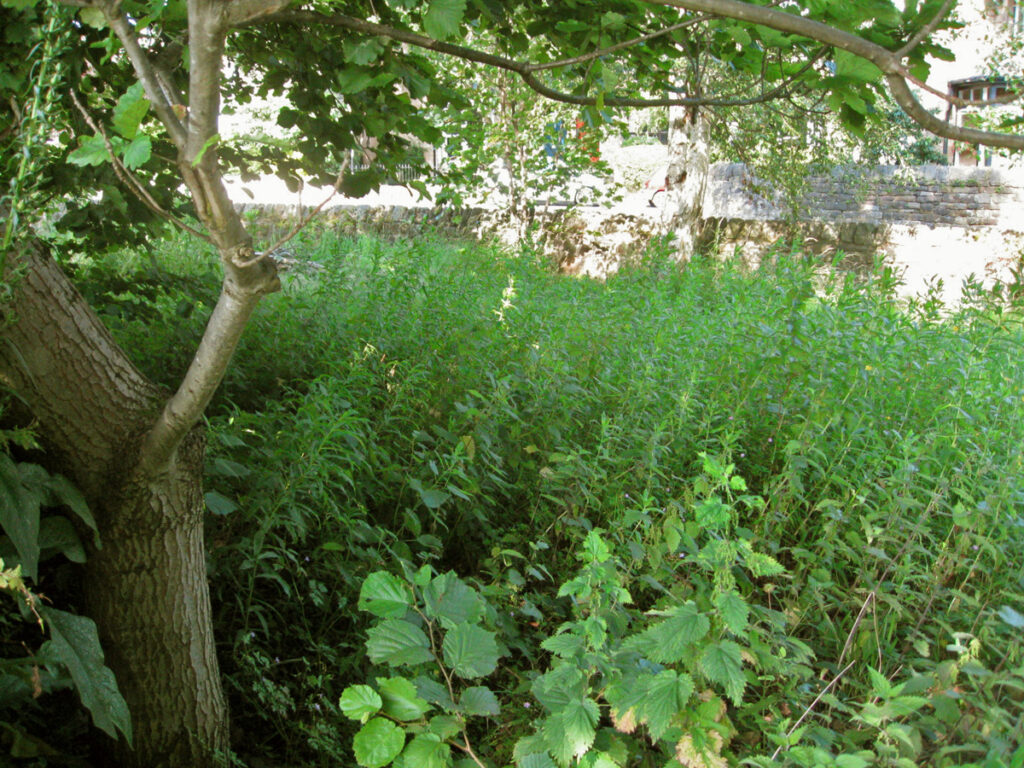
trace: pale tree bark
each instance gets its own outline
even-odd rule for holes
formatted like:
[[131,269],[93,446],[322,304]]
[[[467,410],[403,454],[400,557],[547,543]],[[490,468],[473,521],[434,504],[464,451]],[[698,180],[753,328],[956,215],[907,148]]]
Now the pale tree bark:
[[666,197],[662,217],[662,225],[666,232],[674,233],[677,258],[682,261],[689,259],[694,253],[701,230],[703,204],[710,165],[708,121],[702,110],[696,107],[671,107],[669,111],[669,137]]
[[96,621],[104,650],[132,716],[135,750],[122,743],[112,751],[114,764],[147,767],[215,765],[215,756],[228,750],[227,716],[214,648],[203,544],[201,474],[204,441],[201,432],[190,431],[157,473],[144,470],[142,441],[166,397],[136,369],[55,262],[32,243],[7,256],[15,288],[11,304],[5,308],[13,319],[0,333],[0,379],[31,409],[40,433],[61,468],[83,491],[99,526],[102,548],[88,553],[85,587],[88,614]]

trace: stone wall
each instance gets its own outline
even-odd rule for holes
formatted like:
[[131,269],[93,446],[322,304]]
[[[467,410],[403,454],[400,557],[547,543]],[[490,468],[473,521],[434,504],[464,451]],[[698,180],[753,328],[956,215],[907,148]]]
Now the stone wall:
[[827,174],[808,177],[806,193],[795,207],[796,216],[771,195],[763,193],[762,188],[742,164],[719,164],[712,168],[703,214],[707,219],[776,220],[796,220],[842,223],[896,224],[955,227],[1011,226],[1024,229],[1024,172],[948,166],[838,168]]

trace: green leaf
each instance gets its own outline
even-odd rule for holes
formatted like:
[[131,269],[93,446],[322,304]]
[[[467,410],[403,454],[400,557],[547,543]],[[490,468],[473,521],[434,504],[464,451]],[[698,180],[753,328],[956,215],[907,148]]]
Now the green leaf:
[[430,732],[435,734],[444,741],[455,737],[462,729],[462,725],[457,717],[449,715],[440,715],[431,718],[427,726]]
[[451,698],[447,689],[440,683],[427,677],[422,676],[417,678],[413,681],[417,691],[418,695],[429,702],[436,704],[444,709],[454,709],[454,703]]
[[51,516],[41,520],[38,541],[39,548],[44,554],[48,550],[57,550],[73,563],[85,563],[86,555],[81,541],[71,521],[63,516]]
[[468,715],[485,716],[497,716],[500,712],[500,705],[494,693],[488,688],[484,686],[475,686],[465,689],[460,698],[460,705],[464,713]]
[[338,87],[338,91],[342,94],[352,94],[360,92],[367,89],[370,85],[374,75],[370,71],[357,67],[344,67],[338,71],[335,77]]
[[59,474],[49,474],[45,481],[45,487],[50,493],[50,498],[45,502],[55,506],[64,505],[71,509],[78,517],[84,523],[93,531],[93,540],[95,548],[100,549],[100,542],[97,524],[91,513],[85,500],[78,488],[64,476]]
[[148,135],[139,135],[133,139],[129,145],[122,151],[122,160],[127,168],[134,170],[145,164],[151,158],[151,141]]
[[573,665],[563,664],[535,679],[530,691],[538,701],[549,710],[553,712],[563,709],[571,699],[583,697],[586,686],[586,680],[580,670]]
[[998,614],[1003,621],[1015,628],[1024,628],[1024,615],[1009,606],[1004,606],[999,609]]
[[406,621],[395,619],[387,619],[368,631],[367,649],[370,660],[374,663],[386,663],[392,666],[421,664],[433,660],[428,638],[420,628]]
[[637,638],[639,648],[650,660],[664,664],[673,664],[692,655],[692,646],[706,635],[710,628],[710,620],[700,612],[691,600],[672,611],[666,619],[644,631]]
[[368,685],[354,685],[346,688],[339,699],[339,707],[348,718],[365,722],[379,711],[383,705],[382,697]]
[[516,764],[517,768],[557,768],[556,764],[551,758],[547,751],[544,752],[532,753],[524,755],[516,760]]
[[726,627],[733,633],[737,635],[742,635],[748,625],[749,615],[749,607],[742,597],[735,591],[730,590],[719,594],[716,600],[716,607]]
[[87,7],[79,9],[79,18],[87,25],[96,29],[103,29],[107,26],[106,18],[101,10],[96,7]]
[[361,587],[357,605],[359,610],[367,611],[380,618],[400,618],[404,616],[412,602],[412,595],[407,585],[397,577],[385,571],[377,571],[367,576]]
[[119,99],[113,111],[112,118],[112,124],[116,132],[130,141],[137,137],[140,125],[148,111],[150,103],[145,97],[142,84],[137,82],[131,86]]
[[673,670],[664,670],[647,681],[641,708],[642,719],[646,721],[652,739],[656,741],[660,739],[669,727],[673,718],[685,705],[692,694],[694,686],[692,679],[686,674],[679,675]]
[[204,494],[204,499],[208,510],[215,515],[221,516],[233,513],[239,509],[237,503],[216,491],[209,491]]
[[477,622],[484,614],[484,604],[478,593],[461,580],[451,571],[434,578],[423,591],[426,616],[439,620],[445,628],[451,628],[459,624]]
[[781,574],[785,572],[785,568],[769,555],[763,553],[750,551],[745,553],[744,558],[746,567],[754,578],[769,577]]
[[436,735],[432,733],[424,733],[416,736],[406,747],[403,754],[405,765],[409,768],[445,768],[451,763],[451,748]]
[[446,633],[442,646],[445,661],[458,676],[465,678],[475,678],[485,676],[493,672],[496,667],[499,655],[494,633],[485,630],[475,625],[466,623],[456,626]]
[[716,530],[728,525],[730,518],[730,508],[716,495],[703,500],[695,508],[695,520],[702,529]]
[[596,734],[596,726],[600,718],[600,712],[597,703],[590,698],[572,700],[561,714],[567,748],[571,748],[572,756],[579,757],[588,751],[593,744]]
[[441,40],[456,35],[459,31],[460,25],[466,9],[466,0],[430,0],[430,4],[423,18],[423,26],[428,36]]
[[90,619],[40,605],[39,611],[50,632],[50,647],[56,657],[67,669],[70,674],[83,705],[90,711],[94,725],[116,740],[120,731],[130,745],[132,740],[131,721],[127,705],[120,693],[113,672],[103,664],[104,658],[95,623]]
[[835,54],[836,72],[837,77],[844,77],[858,82],[869,83],[879,81],[882,76],[881,70],[873,63],[854,54],[841,50],[836,50]]
[[362,727],[353,739],[354,754],[359,765],[365,768],[382,768],[390,763],[401,753],[405,743],[405,733],[399,726],[381,717],[374,717]]
[[197,168],[208,150],[220,141],[220,137],[218,133],[215,133],[206,140],[196,155],[191,164],[193,168]]
[[591,530],[587,535],[584,544],[583,550],[587,560],[591,562],[599,563],[607,561],[610,557],[611,553],[607,545],[603,540],[597,530]]
[[87,137],[79,137],[79,147],[70,153],[67,159],[69,163],[79,166],[98,166],[109,160],[109,155],[103,138],[98,135]]
[[430,708],[430,704],[418,696],[416,689],[412,682],[402,677],[395,677],[389,679],[377,678],[377,680],[385,714],[396,720],[406,721],[419,720]]
[[370,38],[361,40],[346,40],[342,47],[345,60],[354,64],[363,66],[371,64],[378,59],[384,48],[380,43],[377,38]]
[[585,646],[585,641],[577,635],[570,632],[566,632],[549,637],[540,644],[542,648],[550,652],[563,658],[571,658],[584,650]]
[[18,553],[24,575],[35,579],[40,551],[39,542],[41,494],[35,489],[25,484],[19,466],[5,454],[0,453],[0,525],[10,538]]
[[722,686],[735,705],[739,706],[742,700],[742,694],[746,684],[746,680],[742,667],[742,659],[740,646],[731,641],[724,641],[707,646],[701,658],[700,667],[709,680]]

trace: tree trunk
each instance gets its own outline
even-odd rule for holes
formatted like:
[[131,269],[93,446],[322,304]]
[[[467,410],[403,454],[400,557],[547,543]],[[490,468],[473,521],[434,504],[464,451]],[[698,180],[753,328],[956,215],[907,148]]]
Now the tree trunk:
[[667,174],[666,200],[663,211],[663,227],[676,236],[678,260],[683,261],[693,256],[701,230],[703,204],[709,169],[709,127],[706,117],[698,107],[671,107],[669,114],[669,162]]
[[73,479],[85,494],[100,530],[102,548],[89,553],[85,583],[87,610],[97,625],[108,663],[133,716],[133,749],[122,743],[115,748],[113,764],[151,768],[216,765],[216,753],[227,753],[227,716],[214,649],[203,540],[201,475],[204,440],[201,432],[194,429],[157,473],[142,471],[140,444],[167,398],[140,374],[57,265],[34,244],[8,256],[8,276],[15,284],[8,325],[0,328],[0,380],[19,395],[36,417],[40,434],[59,463],[59,469]]

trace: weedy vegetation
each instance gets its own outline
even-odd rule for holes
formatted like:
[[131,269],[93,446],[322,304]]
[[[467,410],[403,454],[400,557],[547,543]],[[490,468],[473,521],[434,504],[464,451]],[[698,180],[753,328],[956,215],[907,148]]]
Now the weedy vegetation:
[[[395,242],[305,232],[295,250],[320,266],[291,272],[284,291],[262,303],[210,414],[206,490],[211,590],[241,764],[429,768],[448,766],[814,766],[1024,766],[1024,373],[1021,314],[1006,298],[969,285],[963,306],[943,306],[937,290],[912,301],[897,301],[892,273],[846,276],[781,249],[752,271],[729,259],[701,257],[680,268],[655,244],[641,262],[602,283],[552,275],[527,247],[518,253],[430,236]],[[149,377],[173,382],[188,360],[164,351],[191,348],[216,295],[216,278],[191,244],[171,239],[155,253],[75,266],[78,283]],[[19,732],[42,734],[45,719],[25,703],[4,715]]]

